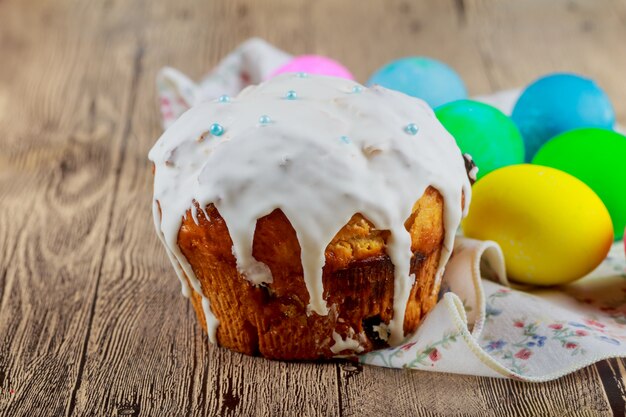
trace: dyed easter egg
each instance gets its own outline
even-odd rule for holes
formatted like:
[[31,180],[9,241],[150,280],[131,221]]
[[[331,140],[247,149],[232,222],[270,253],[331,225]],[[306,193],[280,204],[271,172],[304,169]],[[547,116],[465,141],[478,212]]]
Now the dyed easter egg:
[[338,62],[332,59],[318,55],[302,55],[293,58],[285,64],[274,71],[269,78],[273,77],[280,74],[292,72],[294,73],[313,74],[331,76],[353,80],[354,78],[348,69]]
[[594,81],[574,74],[551,74],[535,81],[524,90],[515,105],[511,117],[518,127],[524,139],[526,148],[526,160],[530,161],[541,146],[551,138],[557,135],[573,129],[585,127],[595,127],[611,129],[615,121],[615,113],[607,95]]
[[470,154],[478,168],[478,179],[498,168],[505,166],[524,162],[524,145],[523,140],[515,124],[504,114],[499,110],[489,105],[469,100],[459,100],[437,108],[435,112],[439,120],[455,139],[462,152]]
[[599,265],[606,256],[613,241],[613,228],[608,211],[598,196],[584,183],[571,175],[553,168],[527,164],[521,164],[502,168],[489,174],[473,186],[471,207],[468,216],[462,224],[464,234],[471,238],[496,241],[502,248],[505,258],[507,274],[513,280],[529,284],[546,286],[566,283],[582,277]]
[[595,128],[583,128],[564,133],[548,141],[533,158],[533,163],[559,169],[573,175],[587,184],[603,201],[611,215],[616,239],[621,239],[626,222],[626,137],[613,131]]
[[445,64],[432,58],[422,57],[407,57],[389,63],[378,70],[372,75],[367,84],[372,85],[377,84],[387,88],[399,91],[411,96],[422,99],[434,108],[453,101],[467,98],[467,92],[463,81],[455,71]]

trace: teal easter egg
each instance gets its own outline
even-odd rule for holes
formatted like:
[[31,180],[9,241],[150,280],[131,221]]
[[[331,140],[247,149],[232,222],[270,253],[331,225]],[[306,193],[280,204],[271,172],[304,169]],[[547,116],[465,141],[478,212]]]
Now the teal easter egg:
[[540,78],[529,85],[521,94],[514,107],[511,117],[517,125],[524,139],[526,148],[526,160],[530,161],[541,146],[553,137],[570,130],[586,127],[612,128],[615,121],[615,114],[608,96],[594,81],[575,74],[561,73],[555,73]]
[[389,89],[396,90],[425,101],[433,108],[452,101],[467,98],[467,91],[461,78],[452,68],[440,61],[426,57],[407,57],[390,62],[376,71],[368,81],[366,85],[380,85]]
[[626,224],[626,137],[613,131],[599,128],[583,128],[570,131],[557,136],[545,144],[533,158],[533,164],[543,165],[559,169],[576,177],[588,185],[601,199],[608,209],[613,223],[615,238],[618,240],[622,238]]
[[462,152],[470,154],[478,168],[477,180],[495,169],[524,162],[524,144],[521,134],[512,120],[495,107],[479,102],[468,100],[460,100],[438,107],[435,111],[437,118],[455,139]]

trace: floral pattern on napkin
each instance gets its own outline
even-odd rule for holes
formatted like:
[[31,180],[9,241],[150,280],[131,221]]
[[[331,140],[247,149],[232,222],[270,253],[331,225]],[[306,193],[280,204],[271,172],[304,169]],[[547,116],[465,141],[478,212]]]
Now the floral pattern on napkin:
[[[626,355],[626,325],[622,305],[626,292],[626,262],[622,241],[614,244],[608,257],[593,273],[578,282],[558,288],[521,291],[483,278],[479,275],[471,277],[480,266],[480,261],[484,256],[484,246],[496,244],[459,237],[443,283],[452,289],[445,294],[415,334],[403,345],[362,355],[359,360],[364,363],[388,367],[430,370],[476,375],[507,377],[531,381],[542,381],[557,378],[602,359]],[[460,297],[472,296],[450,286],[450,280],[455,281],[461,280],[478,282],[484,295],[477,317],[484,322],[480,334],[470,331],[477,326],[469,320]],[[495,250],[490,259],[491,267],[500,268],[505,264],[500,252]]]

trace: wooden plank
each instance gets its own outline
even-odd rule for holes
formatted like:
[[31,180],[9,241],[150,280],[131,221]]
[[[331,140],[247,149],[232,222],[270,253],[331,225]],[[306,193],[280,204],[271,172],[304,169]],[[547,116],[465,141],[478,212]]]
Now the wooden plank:
[[613,415],[626,415],[626,368],[624,359],[611,359],[596,364],[596,367],[601,378],[602,384],[607,396]]
[[[211,346],[201,331],[189,302],[180,295],[180,286],[153,229],[150,207],[152,175],[146,154],[161,132],[156,102],[154,79],[157,70],[168,63],[198,77],[249,35],[229,24],[237,18],[253,17],[252,9],[242,17],[242,3],[208,3],[197,13],[185,13],[192,7],[186,2],[174,2],[142,10],[142,23],[129,30],[136,31],[144,48],[135,109],[130,115],[131,124],[108,241],[84,372],[77,395],[75,415],[242,415],[272,416],[299,413],[313,417],[338,414],[338,391],[335,364],[307,364],[271,362],[260,358],[252,358]],[[251,27],[268,32],[272,21],[255,16]]]
[[26,8],[22,1],[2,1],[0,5],[0,43],[2,51],[0,70],[0,125],[2,149],[0,163],[0,387],[14,393],[0,398],[0,414],[7,416],[59,416],[65,414],[80,370],[102,258],[114,189],[115,168],[120,164],[118,150],[121,142],[132,69],[125,57],[129,49],[124,43],[113,49],[110,40],[94,37],[91,29],[107,22],[102,16],[91,13],[78,2],[66,1],[51,2],[31,1]]
[[613,98],[622,123],[626,118],[626,86],[620,78],[626,57],[620,53],[626,29],[626,4],[615,1],[493,2],[466,0],[431,2],[388,1],[384,2],[279,0],[214,2],[200,6],[190,0],[177,2],[55,2],[0,0],[0,50],[4,53],[0,73],[0,129],[2,133],[0,159],[0,388],[16,390],[9,397],[0,393],[0,415],[279,415],[296,413],[304,415],[441,414],[498,415],[558,414],[607,415],[624,410],[624,366],[621,360],[605,362],[552,383],[536,385],[508,381],[384,369],[343,364],[308,364],[271,362],[209,347],[187,302],[180,298],[178,284],[152,231],[149,205],[151,176],[145,155],[160,131],[153,84],[156,70],[165,64],[177,67],[198,78],[220,57],[249,36],[259,35],[294,53],[316,52],[334,57],[350,67],[361,82],[385,61],[406,55],[428,55],[442,59],[458,69],[473,94],[522,85],[544,72],[566,69],[584,72],[598,79]]
[[604,395],[603,389],[598,383],[598,376],[591,367],[567,376],[559,380],[540,384],[523,383],[517,381],[431,373],[420,371],[412,371],[355,366],[351,364],[341,365],[341,379],[342,415],[346,417],[366,415],[417,415],[432,416],[453,415],[476,416],[515,416],[544,415],[564,416],[572,415],[607,416],[613,415]]

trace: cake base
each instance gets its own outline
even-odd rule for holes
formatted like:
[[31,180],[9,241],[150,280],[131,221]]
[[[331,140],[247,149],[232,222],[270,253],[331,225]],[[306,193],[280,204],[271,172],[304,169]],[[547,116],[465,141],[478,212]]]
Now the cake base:
[[[217,332],[218,345],[249,355],[260,355],[270,359],[291,360],[313,360],[363,353],[386,346],[386,326],[393,317],[394,267],[384,248],[373,250],[364,257],[347,257],[335,256],[342,251],[326,249],[327,260],[323,272],[324,297],[330,312],[325,316],[307,312],[309,297],[303,278],[299,246],[295,232],[285,215],[279,209],[258,221],[253,248],[253,257],[269,266],[273,276],[273,283],[256,287],[238,273],[227,226],[214,206],[207,206],[208,220],[202,210],[198,210],[197,225],[189,213],[183,221],[178,238],[179,247],[192,267],[205,295],[209,298],[212,312],[220,322]],[[412,233],[420,233],[420,239],[414,239],[411,273],[415,275],[415,282],[411,290],[404,320],[404,331],[407,336],[414,332],[425,315],[437,302],[436,271],[440,260],[443,229],[441,218],[442,206],[438,192],[417,203],[415,213],[407,222],[407,229]],[[201,295],[191,289],[191,301],[203,328],[207,329]]]

